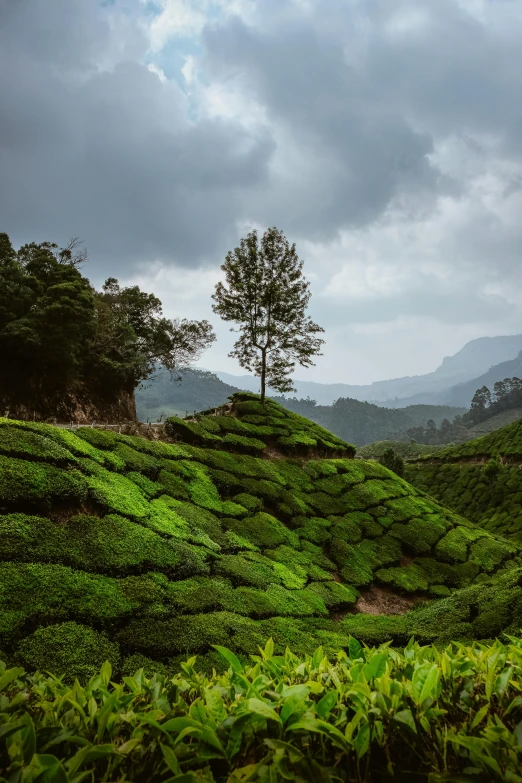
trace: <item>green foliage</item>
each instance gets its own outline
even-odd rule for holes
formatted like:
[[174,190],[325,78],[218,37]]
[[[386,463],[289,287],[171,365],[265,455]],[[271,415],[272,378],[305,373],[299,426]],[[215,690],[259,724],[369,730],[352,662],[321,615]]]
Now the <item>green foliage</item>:
[[30,462],[12,457],[0,456],[0,508],[33,508],[48,509],[54,503],[79,503],[87,497],[87,484],[83,476],[76,470],[61,470],[55,466],[37,462]]
[[297,364],[304,367],[313,366],[313,357],[319,354],[323,340],[317,336],[323,329],[305,315],[310,297],[309,284],[302,274],[303,263],[298,259],[294,245],[290,246],[283,233],[274,227],[267,230],[259,242],[256,230],[251,231],[235,250],[228,253],[221,268],[225,275],[225,283],[219,282],[215,288],[213,309],[223,320],[238,323],[239,336],[230,355],[237,358],[241,366],[260,378],[261,402],[265,401],[266,385],[282,393],[294,390],[289,377]]
[[[139,653],[125,658],[125,681],[114,681],[113,670],[118,661],[117,648],[98,634],[71,623],[49,629],[55,637],[54,661],[58,664],[70,653],[68,677],[79,674],[85,684],[69,684],[42,674],[28,676],[23,669],[1,667],[0,675],[5,691],[1,715],[0,762],[9,780],[15,774],[68,781],[79,775],[97,780],[165,781],[221,783],[247,779],[255,783],[282,780],[361,782],[397,780],[397,776],[423,780],[475,780],[479,783],[518,781],[521,762],[519,681],[522,674],[522,641],[517,637],[487,645],[423,647],[411,640],[402,650],[391,650],[388,645],[365,647],[353,636],[346,639],[346,648],[330,656],[321,646],[307,655],[277,654],[277,640],[253,637],[257,643],[253,660],[247,661],[221,644],[215,648],[224,664],[220,672],[203,673],[194,657],[179,664],[181,670],[172,677],[162,665],[153,673],[154,662]],[[248,621],[222,612],[221,627],[248,636]],[[25,656],[36,661],[48,640],[41,630],[26,645]],[[185,630],[195,642],[206,635],[195,616]],[[96,664],[84,662],[87,648]],[[289,637],[306,635],[296,627]],[[382,624],[382,618],[372,618],[374,625]]]
[[400,456],[391,448],[385,450],[379,460],[380,464],[381,464],[401,477],[404,475],[404,462],[401,456]]
[[101,410],[125,409],[124,397],[129,404],[135,387],[153,372],[159,360],[168,368],[188,365],[215,337],[207,321],[169,320],[163,317],[160,300],[136,287],[121,288],[113,277],[106,281],[101,292],[95,291],[87,278],[78,269],[87,257],[74,240],[64,249],[50,242],[26,244],[15,252],[6,234],[0,234],[0,404],[3,409],[30,411],[42,418],[53,416],[70,419],[83,399]]
[[20,644],[18,651],[20,662],[32,669],[43,671],[51,670],[59,673],[69,679],[78,678],[84,681],[95,675],[106,660],[112,667],[116,667],[120,658],[119,647],[104,634],[74,622],[67,622],[61,624],[44,627],[37,630]]

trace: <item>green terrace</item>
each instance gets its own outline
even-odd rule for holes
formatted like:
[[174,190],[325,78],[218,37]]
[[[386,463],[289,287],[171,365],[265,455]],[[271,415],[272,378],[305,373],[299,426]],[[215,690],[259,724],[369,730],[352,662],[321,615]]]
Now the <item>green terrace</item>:
[[431,495],[444,505],[461,514],[484,530],[499,534],[515,542],[522,542],[522,472],[520,466],[522,462],[522,421],[518,421],[492,433],[457,446],[439,449],[436,454],[420,456],[407,462],[405,477],[418,489]]
[[167,420],[166,429],[170,436],[190,444],[248,453],[258,456],[293,455],[331,457],[354,457],[355,447],[346,443],[327,430],[302,416],[287,410],[269,399],[262,405],[257,395],[246,393],[233,394],[231,403],[221,408],[202,412],[191,419],[171,418]]
[[[226,416],[202,415],[197,422],[174,421],[171,442],[153,441],[92,428],[70,431],[42,424],[0,419],[0,650],[9,662],[86,677],[108,658],[118,671],[133,671],[139,661],[175,668],[187,654],[200,654],[209,666],[217,664],[212,645],[230,646],[238,655],[249,656],[271,635],[278,651],[310,652],[320,643],[330,651],[348,646],[350,634],[375,644],[391,639],[405,644],[412,633],[430,642],[488,637],[507,628],[516,631],[522,624],[519,546],[476,526],[447,509],[376,462],[352,459],[354,448],[271,401],[264,411],[255,395],[237,395]],[[265,445],[258,457],[226,438],[238,423]],[[212,436],[209,442],[198,439],[202,431]]]

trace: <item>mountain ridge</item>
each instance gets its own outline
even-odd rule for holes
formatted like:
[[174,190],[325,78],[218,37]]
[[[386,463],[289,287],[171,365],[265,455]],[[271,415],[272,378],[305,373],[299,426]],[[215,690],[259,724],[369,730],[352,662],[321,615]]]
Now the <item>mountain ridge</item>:
[[[495,364],[513,359],[522,349],[522,334],[513,335],[477,338],[467,343],[454,355],[444,357],[440,365],[433,372],[415,376],[405,376],[388,380],[376,381],[371,384],[355,385],[341,383],[325,384],[313,381],[294,380],[294,384],[297,390],[297,395],[314,399],[320,404],[332,404],[338,397],[348,397],[362,401],[394,407],[395,398],[403,400],[422,394],[432,394],[472,380],[485,373]],[[226,383],[254,392],[258,392],[258,382],[255,377],[247,375],[238,376],[220,371],[213,371],[215,375]]]

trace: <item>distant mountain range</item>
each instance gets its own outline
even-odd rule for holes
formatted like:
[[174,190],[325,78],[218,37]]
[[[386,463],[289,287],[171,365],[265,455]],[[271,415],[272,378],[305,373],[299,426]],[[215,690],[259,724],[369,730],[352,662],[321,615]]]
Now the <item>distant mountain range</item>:
[[[400,408],[416,404],[447,405],[468,408],[476,388],[522,373],[522,369],[510,369],[522,366],[522,359],[516,358],[522,349],[522,334],[507,336],[478,338],[469,342],[453,356],[445,357],[439,367],[432,373],[375,382],[367,385],[353,385],[341,383],[328,384],[299,380],[294,381],[297,398],[311,397],[320,405],[330,405],[339,398],[349,398],[370,402],[392,408]],[[255,392],[259,392],[259,380],[249,375],[237,375],[216,371],[215,375],[228,385]]]
[[[272,392],[283,405],[310,418],[346,440],[360,446],[370,442],[388,439],[404,440],[408,429],[419,426],[425,427],[429,419],[433,419],[438,427],[444,418],[451,421],[455,415],[464,413],[469,406],[475,391],[485,385],[492,390],[495,382],[510,377],[522,377],[522,334],[506,337],[482,338],[469,342],[454,356],[445,358],[439,368],[426,375],[377,382],[369,385],[325,384],[295,380],[297,391],[295,397],[285,399]],[[196,410],[200,411],[221,405],[232,394],[239,390],[259,391],[258,380],[250,375],[237,376],[222,372],[212,372],[196,369],[185,372],[181,383],[176,383],[165,369],[136,393],[138,418],[142,421],[155,421],[175,414],[183,416]],[[364,396],[372,394],[377,403],[368,401]],[[318,403],[306,402],[306,397]],[[378,394],[387,399],[379,399]]]
[[[407,429],[426,425],[429,419],[433,419],[438,427],[445,418],[451,420],[455,415],[465,413],[465,408],[444,406],[416,405],[400,409],[390,409],[354,399],[341,398],[333,405],[320,406],[305,400],[286,399],[278,396],[277,401],[289,409],[307,417],[325,427],[335,434],[358,446],[378,440],[390,439],[399,440],[407,438]],[[159,371],[156,377],[137,392],[136,399],[138,418],[142,421],[156,421],[176,414],[182,416],[195,410],[200,411],[219,406],[239,388],[226,384],[210,372],[192,369],[184,373],[181,384],[174,381],[166,370]]]
[[492,392],[495,382],[508,378],[517,377],[522,378],[522,350],[516,358],[492,366],[487,372],[464,383],[460,383],[440,392],[420,394],[401,400],[401,408],[415,404],[446,405],[468,407],[476,390],[486,385]]

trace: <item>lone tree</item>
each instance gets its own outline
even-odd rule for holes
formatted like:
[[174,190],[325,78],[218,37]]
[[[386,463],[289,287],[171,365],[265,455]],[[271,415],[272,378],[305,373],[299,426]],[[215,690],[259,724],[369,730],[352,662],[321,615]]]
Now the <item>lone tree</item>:
[[309,283],[302,275],[303,262],[298,259],[294,243],[291,247],[282,232],[274,227],[266,230],[260,242],[256,230],[251,231],[235,250],[228,253],[221,268],[225,273],[226,283],[218,282],[213,297],[213,309],[223,320],[237,322],[239,336],[229,356],[238,359],[240,365],[260,378],[261,388],[261,402],[264,403],[267,385],[281,393],[295,391],[290,376],[297,363],[305,368],[313,365],[312,357],[320,355],[320,348],[324,341],[317,336],[323,329],[305,315],[310,296]]

